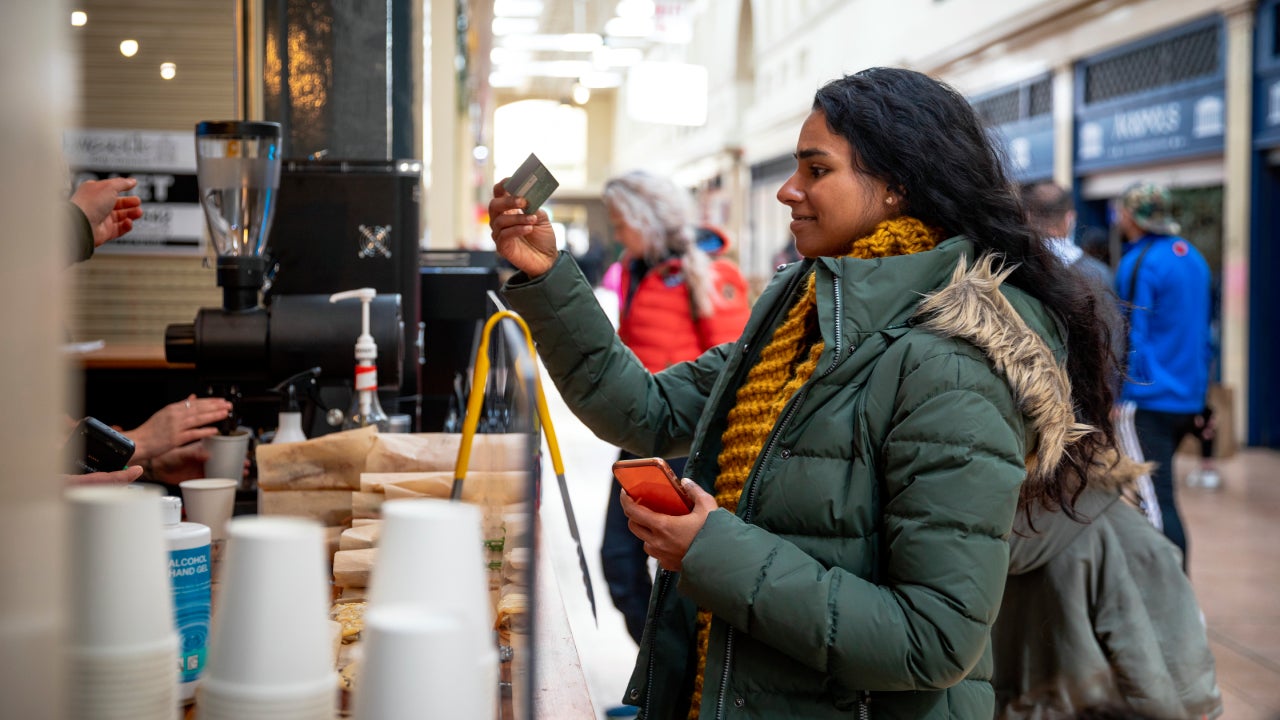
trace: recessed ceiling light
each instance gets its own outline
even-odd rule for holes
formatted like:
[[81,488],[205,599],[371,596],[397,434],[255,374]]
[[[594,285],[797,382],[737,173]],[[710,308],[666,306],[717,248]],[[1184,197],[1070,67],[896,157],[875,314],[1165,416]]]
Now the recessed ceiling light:
[[160,65],[160,76],[166,80],[172,80],[176,75],[176,64],[172,62],[165,62]]
[[131,57],[135,56],[139,49],[139,44],[136,40],[130,39],[126,39],[120,43],[119,48],[122,55],[126,57]]
[[87,22],[87,14],[83,11],[76,10],[71,13],[71,25],[78,27],[84,26]]
[[494,0],[493,11],[495,17],[538,17],[543,13],[543,0]]
[[494,17],[491,25],[492,33],[496,36],[523,35],[536,33],[539,28],[539,22],[537,18]]

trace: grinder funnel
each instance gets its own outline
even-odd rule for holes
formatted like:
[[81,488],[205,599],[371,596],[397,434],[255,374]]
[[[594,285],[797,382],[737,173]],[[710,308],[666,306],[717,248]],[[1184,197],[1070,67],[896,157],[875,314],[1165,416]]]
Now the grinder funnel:
[[271,225],[280,175],[281,126],[277,123],[241,121],[207,121],[197,124],[195,134],[199,194],[217,256],[217,284],[223,288],[225,310],[235,312],[257,308],[258,293],[263,283],[264,262],[261,257]]

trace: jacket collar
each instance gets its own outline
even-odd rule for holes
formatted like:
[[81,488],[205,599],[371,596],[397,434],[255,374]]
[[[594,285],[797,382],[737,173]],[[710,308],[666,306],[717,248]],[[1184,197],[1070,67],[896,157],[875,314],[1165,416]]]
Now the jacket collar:
[[1075,421],[1069,377],[1059,360],[1065,356],[1064,329],[1040,303],[1023,292],[1003,283],[1012,269],[999,267],[995,256],[983,255],[975,261],[973,243],[958,235],[928,251],[909,255],[870,259],[824,257],[802,263],[794,272],[802,276],[808,267],[815,267],[819,319],[825,350],[818,369],[830,368],[844,361],[869,335],[916,326],[942,336],[961,339],[980,349],[1008,381],[1021,411],[1027,417],[1035,439],[1027,458],[1028,480],[1034,482],[1053,476],[1070,445],[1093,429]]

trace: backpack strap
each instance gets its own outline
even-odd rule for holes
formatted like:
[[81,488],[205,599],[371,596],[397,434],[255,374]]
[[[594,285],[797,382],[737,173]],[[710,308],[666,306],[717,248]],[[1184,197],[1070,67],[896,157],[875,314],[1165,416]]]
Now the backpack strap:
[[1124,307],[1128,308],[1132,307],[1132,300],[1136,293],[1136,282],[1139,270],[1147,253],[1151,250],[1155,243],[1151,241],[1141,250],[1132,267],[1127,288],[1128,292],[1126,296],[1121,297]]

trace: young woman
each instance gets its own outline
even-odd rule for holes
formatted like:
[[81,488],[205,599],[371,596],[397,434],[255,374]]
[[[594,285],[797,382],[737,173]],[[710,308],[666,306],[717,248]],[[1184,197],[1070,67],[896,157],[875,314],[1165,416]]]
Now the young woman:
[[913,71],[875,67],[821,87],[796,144],[797,169],[777,193],[790,210],[797,249],[806,259],[779,272],[757,301],[740,341],[652,375],[622,347],[573,264],[557,254],[546,216],[519,214],[522,201],[495,188],[490,224],[500,252],[520,269],[504,292],[533,329],[542,359],[569,406],[601,437],[642,454],[690,454],[685,485],[697,502],[687,516],[663,516],[622,498],[631,529],[660,564],[638,662],[625,698],[647,718],[846,718],[852,713],[897,718],[991,718],[995,711],[989,638],[1008,570],[1007,535],[1020,505],[1069,506],[1078,486],[1070,482],[1110,440],[1109,352],[1089,294],[1030,233],[1000,160],[966,101],[948,87]]

